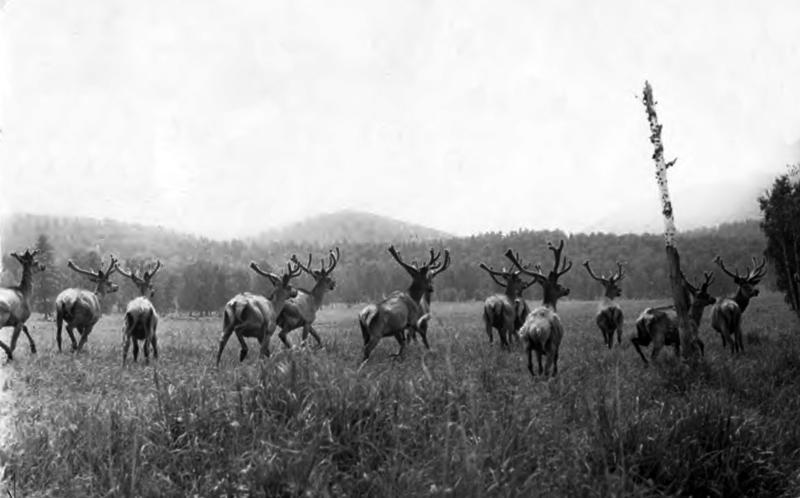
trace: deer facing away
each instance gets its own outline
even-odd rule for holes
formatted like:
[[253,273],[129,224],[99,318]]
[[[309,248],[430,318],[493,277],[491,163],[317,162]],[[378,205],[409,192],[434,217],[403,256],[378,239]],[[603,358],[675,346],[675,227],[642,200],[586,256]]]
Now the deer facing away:
[[287,339],[287,334],[296,329],[302,327],[302,342],[306,341],[310,333],[319,346],[323,343],[313,326],[317,311],[321,308],[325,294],[330,291],[334,290],[336,284],[331,275],[338,262],[340,256],[339,247],[329,253],[329,260],[327,267],[323,258],[320,263],[320,270],[311,270],[312,257],[309,253],[308,263],[304,265],[293,255],[291,260],[299,266],[301,270],[310,275],[315,280],[315,285],[310,291],[299,289],[296,297],[287,299],[277,321],[277,326],[281,329],[278,335],[287,349],[291,347]]
[[[529,270],[509,248],[504,255],[524,274],[531,276],[543,287],[543,305],[531,311],[519,332],[526,350],[528,371],[535,377],[532,358],[534,350],[537,357],[539,375],[548,374],[552,370],[552,376],[557,375],[557,367],[560,344],[563,338],[563,327],[557,312],[557,300],[570,294],[570,290],[559,283],[558,279],[572,269],[572,262],[565,257],[561,259],[565,241],[561,240],[558,247],[547,241],[548,248],[553,252],[554,258],[553,268],[546,277],[542,272],[540,265],[536,265],[536,271]],[[542,355],[546,355],[546,366],[542,368]]]
[[[636,333],[630,340],[646,366],[648,362],[641,349],[653,343],[651,358],[655,360],[663,346],[674,346],[676,356],[680,356],[680,334],[677,317],[674,311],[666,312],[674,307],[670,305],[665,307],[647,308],[642,312],[636,322]],[[697,279],[693,286],[681,272],[684,287],[688,292],[690,323],[692,327],[699,328],[705,308],[715,303],[716,299],[709,294],[708,289],[713,282],[714,278],[713,272],[704,272],[705,281],[698,285]],[[702,354],[704,354],[704,343],[695,333],[697,346]]]
[[585,260],[583,264],[589,274],[592,278],[603,286],[605,293],[603,298],[600,303],[596,318],[596,323],[602,334],[608,349],[612,349],[614,334],[616,331],[617,344],[621,344],[624,321],[624,317],[621,307],[613,300],[621,295],[621,289],[618,283],[626,276],[621,263],[617,262],[617,271],[608,277],[596,275],[591,268],[588,260]]
[[509,338],[518,338],[517,332],[524,323],[530,310],[522,297],[522,292],[538,280],[534,279],[526,283],[521,277],[521,270],[505,269],[497,271],[481,262],[478,266],[488,273],[494,282],[505,289],[504,293],[493,294],[486,299],[483,306],[483,321],[490,343],[493,343],[493,328],[497,329],[502,347],[509,348]]
[[766,274],[766,258],[759,264],[753,256],[754,269],[752,271],[746,266],[746,275],[739,275],[738,267],[733,274],[725,266],[721,258],[718,254],[714,261],[726,275],[732,278],[738,287],[736,293],[732,296],[721,298],[712,309],[711,319],[713,328],[721,335],[724,349],[730,341],[732,353],[744,352],[741,324],[742,315],[748,306],[750,299],[759,295],[759,290],[755,287]]
[[[111,254],[108,267],[97,271],[85,270],[78,267],[70,260],[67,266],[72,270],[86,277],[96,285],[94,291],[75,288],[66,289],[57,296],[55,304],[56,310],[56,337],[58,349],[62,351],[62,325],[66,321],[66,330],[70,338],[73,351],[81,351],[85,344],[92,330],[102,315],[102,303],[106,295],[117,291],[118,287],[115,283],[109,282],[109,278],[117,269],[117,259]],[[80,335],[80,342],[77,344],[73,332],[76,328]]]
[[0,346],[6,353],[8,360],[13,360],[13,355],[20,332],[24,332],[29,341],[31,354],[36,354],[36,347],[26,324],[31,314],[30,299],[33,289],[33,277],[35,273],[46,270],[46,266],[34,259],[40,250],[31,251],[28,249],[21,255],[15,252],[10,253],[22,266],[22,276],[19,286],[0,288],[0,328],[9,327],[14,327],[9,346],[0,340]]
[[240,361],[244,360],[249,352],[244,338],[256,338],[260,345],[260,355],[269,357],[269,341],[277,326],[277,319],[283,309],[286,299],[297,296],[297,291],[291,284],[291,280],[302,273],[298,264],[293,267],[291,262],[286,265],[288,271],[279,276],[274,273],[262,270],[255,262],[250,262],[250,268],[258,274],[268,279],[275,288],[272,294],[269,298],[247,292],[236,295],[226,304],[223,315],[223,331],[220,339],[216,361],[218,367],[224,347],[234,332],[241,346]]
[[430,349],[427,339],[427,322],[430,317],[429,305],[426,301],[433,291],[433,281],[436,276],[448,268],[450,261],[449,251],[445,248],[444,259],[440,262],[441,252],[436,253],[431,248],[429,261],[421,266],[417,266],[416,262],[406,263],[393,246],[389,246],[388,251],[399,265],[412,277],[412,282],[407,291],[397,291],[378,303],[371,304],[364,308],[359,315],[359,323],[364,343],[364,362],[368,359],[371,352],[382,338],[394,336],[400,345],[398,356],[402,355],[406,340],[406,328],[419,333],[426,348]]
[[127,272],[118,267],[118,272],[123,276],[129,279],[138,288],[139,296],[129,302],[126,309],[123,331],[123,365],[125,365],[128,351],[132,341],[133,343],[133,361],[137,362],[139,350],[139,341],[143,341],[145,363],[149,363],[149,347],[152,346],[154,359],[158,359],[158,352],[156,331],[159,319],[155,308],[148,298],[154,295],[152,280],[161,267],[161,263],[159,259],[151,269],[145,271],[140,278],[135,270]]

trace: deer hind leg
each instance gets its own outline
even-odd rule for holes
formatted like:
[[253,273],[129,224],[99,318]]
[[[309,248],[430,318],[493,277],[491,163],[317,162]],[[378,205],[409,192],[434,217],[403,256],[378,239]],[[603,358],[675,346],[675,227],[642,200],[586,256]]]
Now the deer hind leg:
[[[81,337],[79,342],[77,346],[77,351],[80,352],[86,344],[87,340],[93,329],[93,325],[89,325],[82,330]],[[135,348],[134,351],[135,353]]]
[[133,359],[134,363],[138,362],[139,346],[139,340],[135,338],[132,339],[133,345]]
[[61,311],[59,307],[56,314],[56,338],[57,346],[60,353],[62,350],[62,333],[63,317]]
[[489,340],[489,344],[493,343],[493,328],[491,320],[484,312],[484,320],[485,330]]
[[131,343],[131,336],[126,325],[123,331],[123,346],[122,344],[123,352],[123,366],[126,364],[127,356]]
[[542,352],[537,348],[536,347],[535,351],[537,359],[539,376],[540,375],[544,375],[544,371],[542,363]]
[[307,333],[304,327],[304,339],[306,338],[309,333],[315,340],[318,346],[322,347],[322,342],[320,337],[319,335],[312,325],[308,324],[310,325],[306,325],[307,331]]
[[533,348],[532,348],[530,344],[526,345],[527,362],[527,367],[530,373],[535,378],[535,374],[533,366]]
[[157,339],[155,327],[154,326],[152,333],[151,342],[153,350],[153,356],[156,361],[159,357],[157,343]]
[[288,325],[283,326],[278,334],[279,338],[284,345],[286,349],[291,349],[292,347],[288,340],[287,335],[291,330],[287,330],[288,326]]
[[218,351],[216,359],[216,365],[219,365],[222,353],[230,337],[233,332],[233,327],[228,327],[223,330],[219,342]]
[[641,346],[645,346],[648,344],[642,344],[642,342],[639,337],[635,336],[631,338],[631,342],[633,345],[635,349],[642,359],[645,365],[647,365],[648,361],[643,353],[641,349]]
[[655,361],[662,348],[664,347],[665,341],[665,333],[657,333],[653,339],[653,348],[651,356],[652,361]]
[[[377,335],[369,337],[368,342],[364,346],[364,350],[363,361],[367,361],[369,358],[371,352],[376,348],[381,337]],[[397,354],[402,354],[404,345],[404,340],[399,337],[397,339],[401,345],[400,352]]]
[[19,336],[23,329],[24,325],[18,324],[13,329],[9,347],[12,353],[16,348],[16,344],[18,340]]
[[30,351],[32,355],[37,353],[37,349],[34,341],[31,335],[27,326],[27,325],[23,324],[22,327],[22,331],[28,339],[30,347]]

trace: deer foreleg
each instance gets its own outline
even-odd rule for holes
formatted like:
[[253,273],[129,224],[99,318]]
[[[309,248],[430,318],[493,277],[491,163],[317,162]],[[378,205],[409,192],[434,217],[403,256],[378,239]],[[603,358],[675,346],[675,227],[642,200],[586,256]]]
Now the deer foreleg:
[[281,341],[284,345],[286,349],[291,349],[292,345],[288,342],[287,335],[290,331],[285,328],[281,328],[280,333],[279,331],[278,336]]
[[638,337],[635,336],[631,338],[631,342],[633,345],[635,349],[642,359],[645,365],[647,365],[648,361],[642,351],[640,345],[640,341]]
[[139,346],[139,341],[135,338],[132,340],[133,344],[133,359],[134,363],[138,362]]
[[35,354],[37,353],[37,349],[34,341],[32,337],[29,332],[27,325],[23,325],[22,328],[23,333],[25,334],[29,341],[31,354]]
[[[262,339],[260,342],[260,357],[270,357],[269,344],[271,337],[271,333],[266,330],[266,326],[265,324],[262,334]],[[244,341],[243,336],[240,340],[242,344]],[[238,333],[236,337],[241,337]]]
[[307,324],[309,325],[304,326],[303,335],[304,342],[309,334],[314,338],[318,346],[322,346],[321,338],[311,324]]
[[6,354],[9,361],[13,359],[13,355],[11,350],[1,339],[0,341],[0,346]]
[[14,328],[12,332],[11,340],[10,341],[10,350],[13,352],[16,348],[16,344],[18,340],[19,336],[23,329],[23,325],[21,324],[17,324]]

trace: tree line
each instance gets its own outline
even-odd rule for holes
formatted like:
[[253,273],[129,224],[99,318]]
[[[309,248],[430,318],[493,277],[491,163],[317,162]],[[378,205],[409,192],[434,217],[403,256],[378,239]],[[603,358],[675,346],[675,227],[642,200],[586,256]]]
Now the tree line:
[[[492,233],[432,242],[403,242],[395,245],[406,260],[424,262],[431,247],[450,249],[452,265],[437,278],[434,299],[441,301],[481,300],[501,290],[477,264],[483,262],[498,269],[511,266],[503,254],[509,248],[519,252],[524,261],[542,264],[545,271],[552,266],[552,253],[547,249],[546,242],[565,239],[564,255],[574,262],[574,268],[562,279],[571,290],[570,299],[595,299],[603,290],[586,272],[580,263],[589,258],[596,273],[612,272],[617,261],[624,264],[627,275],[622,284],[624,298],[666,298],[670,295],[668,271],[663,254],[663,238],[659,235],[566,234],[562,232],[521,230],[509,233]],[[189,256],[169,255],[155,280],[154,304],[161,313],[176,312],[210,314],[219,311],[234,294],[245,291],[268,295],[272,292],[270,284],[248,268],[251,259],[274,271],[282,271],[292,253],[303,259],[312,251],[315,266],[330,248],[286,243],[263,246],[236,241],[215,243],[206,241],[207,252],[201,250]],[[327,297],[328,302],[357,303],[379,299],[395,290],[407,288],[409,278],[387,253],[388,244],[368,243],[351,244],[343,241],[339,245],[342,257],[333,275],[338,285]],[[762,257],[767,247],[773,265],[776,246],[768,246],[757,220],[730,224],[716,229],[683,234],[679,239],[683,268],[691,279],[717,267],[711,261],[718,253],[728,266],[752,266],[752,256]],[[65,265],[70,258],[81,268],[98,269],[110,252],[101,247],[61,254],[46,234],[40,234],[35,243],[48,270],[36,276],[33,301],[36,311],[47,314],[52,313],[53,302],[58,292],[69,287],[91,288],[91,284]],[[107,296],[104,305],[107,311],[121,310],[135,295],[135,287],[125,279],[114,279],[121,289]],[[13,258],[3,254],[3,285],[18,283],[19,269]],[[135,269],[154,262],[157,256],[125,258],[125,254],[115,253],[124,268]],[[713,292],[720,295],[734,290],[731,279],[717,278]],[[780,272],[776,284],[771,271],[763,286],[781,289],[789,284]],[[538,286],[532,286],[523,297],[534,302],[541,299]],[[307,275],[299,278],[298,287],[311,287],[314,283]],[[791,264],[797,265],[796,239]]]

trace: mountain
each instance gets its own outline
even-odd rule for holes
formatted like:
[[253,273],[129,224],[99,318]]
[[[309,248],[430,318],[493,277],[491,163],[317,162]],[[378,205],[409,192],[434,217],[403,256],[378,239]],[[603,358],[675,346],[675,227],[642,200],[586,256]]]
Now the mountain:
[[352,210],[344,210],[317,216],[286,226],[263,232],[252,239],[256,242],[263,244],[292,242],[297,243],[310,243],[320,245],[328,245],[338,242],[346,241],[350,243],[393,243],[430,240],[449,239],[455,237],[445,232],[426,227],[405,222],[374,214]]

